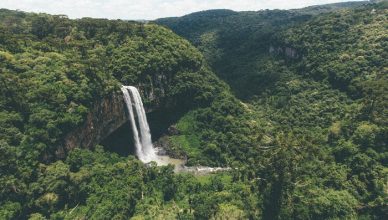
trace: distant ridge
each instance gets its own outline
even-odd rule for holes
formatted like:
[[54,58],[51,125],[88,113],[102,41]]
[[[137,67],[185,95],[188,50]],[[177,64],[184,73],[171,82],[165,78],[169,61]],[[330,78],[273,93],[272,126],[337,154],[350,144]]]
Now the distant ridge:
[[[382,2],[387,0],[373,0],[369,1],[353,1],[333,3],[320,5],[314,5],[305,7],[286,10],[280,10],[285,11],[297,12],[307,14],[316,14],[339,10],[347,8],[352,8],[361,6],[367,4]],[[171,19],[184,18],[192,16],[199,17],[219,17],[235,15],[242,12],[254,12],[252,11],[236,11],[228,9],[211,9],[207,10],[199,11],[180,16],[176,16],[160,18],[154,21],[162,21],[166,19]],[[281,9],[264,9],[260,10],[257,10],[257,12],[262,11],[276,11]]]
[[308,7],[297,9],[292,9],[289,11],[295,11],[300,13],[313,14],[327,13],[327,12],[339,10],[347,8],[353,8],[361,6],[366,4],[370,4],[372,2],[368,1],[351,1],[347,2],[342,2],[329,4],[319,5],[308,6]]

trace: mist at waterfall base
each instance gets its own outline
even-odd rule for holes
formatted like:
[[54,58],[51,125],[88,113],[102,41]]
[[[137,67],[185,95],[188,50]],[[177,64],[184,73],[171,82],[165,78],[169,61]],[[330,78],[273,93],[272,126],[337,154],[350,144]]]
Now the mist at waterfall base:
[[130,125],[131,123],[132,132],[134,143],[136,150],[136,154],[140,160],[144,163],[148,163],[154,161],[159,165],[166,165],[170,164],[175,165],[175,172],[183,172],[181,171],[189,172],[193,172],[199,174],[203,174],[215,172],[222,171],[230,170],[230,168],[212,167],[197,166],[195,167],[188,167],[184,166],[185,162],[184,160],[171,158],[167,155],[162,155],[158,154],[158,150],[153,146],[152,142],[151,133],[142,101],[141,97],[136,87],[130,86],[122,86],[121,90],[122,90],[129,115]]
[[[129,117],[132,128],[134,138],[134,142],[136,149],[136,153],[138,157],[142,162],[147,163],[153,161],[157,161],[157,156],[152,144],[151,134],[150,131],[145,112],[142,101],[140,95],[138,91],[135,87],[131,86],[124,86],[121,88],[123,93],[125,102],[129,113]],[[134,116],[136,111],[136,117]]]

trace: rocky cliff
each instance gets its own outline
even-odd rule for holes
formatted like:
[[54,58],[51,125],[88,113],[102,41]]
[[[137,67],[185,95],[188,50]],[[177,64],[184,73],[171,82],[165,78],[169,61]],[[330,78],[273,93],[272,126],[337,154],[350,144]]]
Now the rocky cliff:
[[294,59],[299,58],[299,54],[297,50],[296,52],[296,49],[290,47],[284,46],[276,46],[270,45],[269,49],[269,53],[271,54],[278,55],[282,55],[287,57],[290,58]]
[[70,133],[66,135],[61,148],[60,146],[56,152],[56,156],[59,158],[64,158],[66,153],[65,153],[76,147],[88,148],[92,148],[102,140],[108,136],[114,131],[128,121],[126,113],[125,104],[122,97],[121,93],[115,93],[96,102],[91,109],[88,114],[83,124],[74,130]]
[[[65,136],[62,146],[58,147],[55,153],[57,158],[65,158],[67,152],[77,147],[84,148],[92,148],[106,138],[125,123],[129,120],[125,104],[122,93],[118,91],[100,100],[95,101],[88,114],[83,124]],[[164,77],[159,77],[158,79],[154,79],[147,88],[143,85],[138,85],[138,87],[144,100],[147,100],[145,107],[147,113],[154,111],[158,109],[162,108],[165,93],[165,89],[162,82]],[[158,85],[157,89],[154,85]]]

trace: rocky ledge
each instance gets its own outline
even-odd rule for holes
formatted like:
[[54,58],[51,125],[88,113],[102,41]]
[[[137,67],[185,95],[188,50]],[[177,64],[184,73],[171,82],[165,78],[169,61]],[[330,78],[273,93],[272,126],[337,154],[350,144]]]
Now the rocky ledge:
[[[61,145],[57,149],[55,153],[56,158],[61,159],[66,158],[66,152],[68,152],[76,147],[92,149],[96,145],[106,138],[125,123],[129,120],[123,96],[121,92],[118,91],[106,97],[96,101],[92,107],[91,107],[83,124],[66,135]],[[143,98],[149,101],[145,107],[147,113],[148,113],[162,108],[165,94],[163,85],[159,81],[159,84],[155,83],[158,87],[159,92],[155,94],[153,85],[149,88],[145,88],[141,85],[136,86],[139,88]]]
[[125,104],[121,93],[115,93],[110,95],[95,103],[87,115],[86,119],[83,124],[65,136],[62,146],[57,149],[56,154],[57,158],[64,158],[66,153],[67,152],[77,147],[88,148],[92,148],[99,143],[105,138],[128,121]]

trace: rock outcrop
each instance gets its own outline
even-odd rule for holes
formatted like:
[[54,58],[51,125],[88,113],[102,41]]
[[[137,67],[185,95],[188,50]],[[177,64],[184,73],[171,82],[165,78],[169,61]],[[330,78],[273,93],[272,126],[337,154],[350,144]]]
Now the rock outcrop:
[[270,54],[281,55],[286,56],[286,57],[294,59],[299,58],[299,54],[296,50],[296,49],[289,47],[284,47],[278,46],[276,47],[271,45],[269,48],[269,52]]
[[59,147],[56,152],[56,156],[59,158],[64,158],[66,152],[76,147],[88,148],[92,148],[101,141],[108,136],[114,131],[120,127],[128,121],[124,101],[121,93],[115,93],[110,96],[104,98],[94,104],[87,116],[83,124],[74,130],[70,133],[66,135],[62,147]]
[[[83,124],[66,135],[61,145],[56,149],[55,156],[60,159],[65,158],[67,152],[77,147],[91,149],[102,141],[129,120],[122,93],[118,91],[100,100],[97,100],[91,108]],[[146,113],[148,113],[156,110],[162,108],[165,91],[162,79],[158,79],[151,83],[150,88],[145,88],[141,85],[137,86],[142,94],[142,97],[149,101],[145,106]],[[158,88],[154,88],[153,84],[157,84]],[[159,91],[155,93],[155,89]]]

